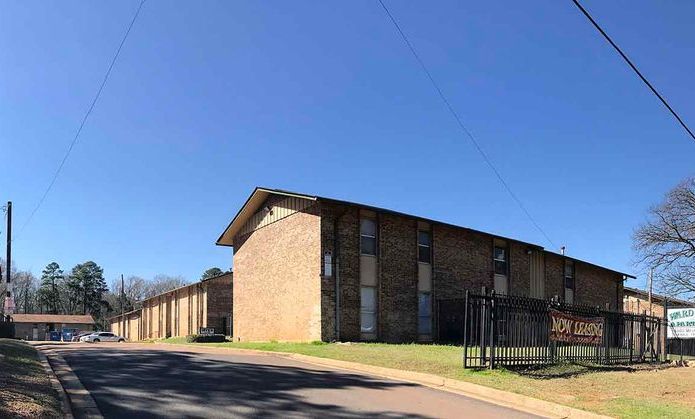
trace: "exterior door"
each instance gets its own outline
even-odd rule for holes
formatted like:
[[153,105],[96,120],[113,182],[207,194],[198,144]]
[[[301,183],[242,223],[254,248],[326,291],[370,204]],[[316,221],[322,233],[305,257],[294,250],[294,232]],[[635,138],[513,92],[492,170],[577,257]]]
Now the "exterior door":
[[36,341],[39,340],[38,334],[38,326],[36,325],[34,325],[32,331],[32,340]]

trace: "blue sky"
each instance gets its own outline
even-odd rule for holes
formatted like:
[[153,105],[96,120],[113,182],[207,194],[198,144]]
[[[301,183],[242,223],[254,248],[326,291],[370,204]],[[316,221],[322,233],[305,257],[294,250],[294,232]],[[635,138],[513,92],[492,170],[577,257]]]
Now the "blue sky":
[[[0,149],[2,156],[0,199],[14,201],[15,235],[13,257],[19,267],[37,273],[54,259],[66,269],[89,258],[102,265],[109,280],[121,275],[182,275],[193,281],[209,266],[231,267],[231,250],[213,243],[256,185],[282,188],[381,206],[549,246],[508,195],[447,112],[377,2],[176,2],[151,0],[146,3],[98,103],[55,186],[26,229],[19,231],[49,182],[99,84],[138,2],[4,2],[0,20]],[[566,244],[569,255],[632,273],[631,231],[645,218],[647,208],[684,177],[695,174],[695,144],[569,1],[409,2],[386,1],[463,120],[521,200],[556,244]],[[695,41],[691,19],[695,4],[688,2],[587,1],[583,3],[691,125],[695,125]],[[628,285],[643,285],[643,276]]]

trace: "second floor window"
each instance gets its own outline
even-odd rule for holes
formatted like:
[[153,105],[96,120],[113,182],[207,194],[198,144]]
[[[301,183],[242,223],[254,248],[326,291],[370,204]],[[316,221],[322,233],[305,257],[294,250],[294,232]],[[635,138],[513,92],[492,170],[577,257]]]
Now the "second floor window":
[[368,219],[361,219],[360,228],[360,250],[361,254],[366,255],[376,255],[376,224],[374,220]]
[[565,288],[568,290],[574,291],[575,287],[575,274],[574,263],[569,260],[565,262],[564,275]]
[[500,275],[507,275],[508,270],[508,266],[507,264],[508,260],[507,255],[507,248],[499,246],[494,246],[494,273]]
[[431,235],[429,231],[418,231],[418,261],[424,263],[431,263]]

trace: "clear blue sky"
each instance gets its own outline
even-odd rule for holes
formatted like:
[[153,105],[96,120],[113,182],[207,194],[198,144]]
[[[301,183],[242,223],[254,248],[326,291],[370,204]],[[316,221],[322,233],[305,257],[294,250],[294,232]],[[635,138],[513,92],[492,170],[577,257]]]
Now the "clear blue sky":
[[[14,201],[16,238],[13,255],[18,267],[38,274],[48,262],[57,261],[66,269],[89,258],[103,266],[109,281],[121,274],[148,277],[161,273],[196,279],[205,268],[231,266],[231,250],[213,243],[256,185],[283,188],[380,206],[547,245],[505,191],[449,115],[376,1],[340,2],[177,2],[150,0],[145,5],[100,100],[51,193],[23,233],[18,231],[48,184],[100,82],[138,2],[116,2],[3,2],[0,18],[0,199]],[[632,273],[631,233],[649,208],[684,177],[695,174],[695,144],[569,1],[503,2],[409,2],[389,0],[389,6],[471,131],[529,210],[556,243],[567,245],[569,255]],[[691,125],[695,127],[695,55],[694,2],[585,1],[585,5]],[[644,276],[629,285],[643,285]]]

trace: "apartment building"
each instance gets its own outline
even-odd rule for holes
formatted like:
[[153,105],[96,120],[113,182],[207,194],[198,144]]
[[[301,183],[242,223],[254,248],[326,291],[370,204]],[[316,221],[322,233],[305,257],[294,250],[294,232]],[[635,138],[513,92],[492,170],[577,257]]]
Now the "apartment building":
[[618,310],[623,307],[623,282],[629,275],[574,258],[548,251],[538,245],[386,209],[334,199],[267,188],[256,188],[218,239],[217,245],[233,247],[234,284],[233,301],[234,339],[244,341],[264,340],[311,341],[316,340],[409,342],[438,340],[436,309],[438,301],[464,297],[466,290],[478,291],[483,287],[503,293],[546,299],[557,298],[564,301]]

